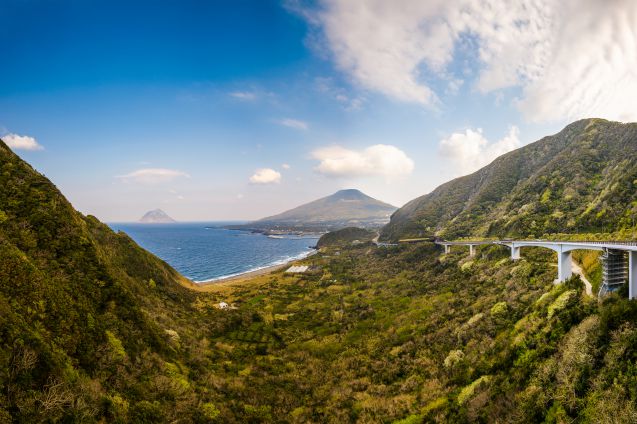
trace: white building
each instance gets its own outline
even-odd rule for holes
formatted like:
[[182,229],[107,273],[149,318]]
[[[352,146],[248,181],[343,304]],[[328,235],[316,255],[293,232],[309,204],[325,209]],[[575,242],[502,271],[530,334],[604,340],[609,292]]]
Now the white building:
[[285,271],[285,273],[305,273],[309,268],[310,267],[306,265],[303,265],[299,266],[292,266]]

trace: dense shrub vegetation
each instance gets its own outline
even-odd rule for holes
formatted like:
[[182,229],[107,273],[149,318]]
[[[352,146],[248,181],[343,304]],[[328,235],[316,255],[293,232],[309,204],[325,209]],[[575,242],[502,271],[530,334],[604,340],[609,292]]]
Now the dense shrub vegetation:
[[273,276],[267,286],[238,288],[235,299],[259,299],[241,306],[261,313],[264,324],[258,331],[266,334],[270,325],[282,344],[268,346],[264,356],[254,356],[236,345],[232,352],[239,376],[243,368],[245,381],[232,399],[254,399],[264,408],[270,407],[271,420],[299,422],[387,422],[393,420],[455,422],[564,422],[576,419],[592,422],[629,422],[636,417],[631,376],[635,361],[634,321],[637,305],[616,294],[600,303],[585,294],[577,276],[563,285],[553,285],[555,257],[546,251],[530,249],[522,260],[513,263],[500,247],[485,248],[472,260],[463,251],[445,255],[429,244],[384,249],[356,248],[340,250],[341,255],[312,259],[325,270],[322,274],[293,279]]
[[372,230],[354,227],[347,227],[345,228],[327,233],[321,236],[317,243],[318,248],[342,246],[347,246],[360,243],[370,242],[377,236],[377,232]]
[[[555,255],[545,250],[528,248],[520,261],[512,262],[506,249],[498,246],[481,247],[472,259],[460,248],[445,255],[430,242],[381,249],[367,244],[332,247],[306,260],[316,270],[308,275],[291,276],[278,272],[219,294],[195,292],[171,267],[138,247],[126,234],[116,234],[93,217],[79,215],[50,182],[29,167],[0,142],[0,422],[252,422],[360,422],[634,422],[637,418],[637,303],[626,299],[626,292],[612,295],[600,302],[586,295],[577,276],[562,285],[553,285]],[[595,272],[595,258],[580,257],[585,269]],[[218,310],[215,305],[223,299],[237,309]]]

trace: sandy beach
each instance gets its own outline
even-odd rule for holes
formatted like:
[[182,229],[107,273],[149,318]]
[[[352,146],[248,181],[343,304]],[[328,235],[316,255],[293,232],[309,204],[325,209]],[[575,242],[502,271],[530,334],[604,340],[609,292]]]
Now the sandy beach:
[[287,268],[296,262],[302,261],[307,258],[317,253],[319,251],[312,251],[304,259],[294,259],[282,264],[278,264],[233,276],[223,278],[216,280],[205,282],[189,284],[189,287],[199,291],[216,291],[227,287],[240,285],[253,282],[259,277],[265,276]]

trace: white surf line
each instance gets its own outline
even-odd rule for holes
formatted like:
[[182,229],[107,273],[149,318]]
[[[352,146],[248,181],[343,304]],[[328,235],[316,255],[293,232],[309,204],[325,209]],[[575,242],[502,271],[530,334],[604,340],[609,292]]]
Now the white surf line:
[[572,272],[578,275],[583,282],[584,283],[587,295],[591,296],[592,294],[592,285],[588,279],[586,278],[582,269],[573,259],[572,262]]

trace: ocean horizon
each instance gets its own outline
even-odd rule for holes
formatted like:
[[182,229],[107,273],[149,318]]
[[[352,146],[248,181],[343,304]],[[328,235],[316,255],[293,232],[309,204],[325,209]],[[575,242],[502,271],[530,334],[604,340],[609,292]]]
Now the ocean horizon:
[[137,243],[169,264],[184,276],[197,283],[212,282],[256,271],[306,257],[313,252],[318,236],[308,236],[286,235],[273,237],[245,230],[229,230],[223,226],[245,223],[245,221],[203,221],[196,222],[156,224],[131,222],[127,223],[108,223],[113,230],[125,232]]

